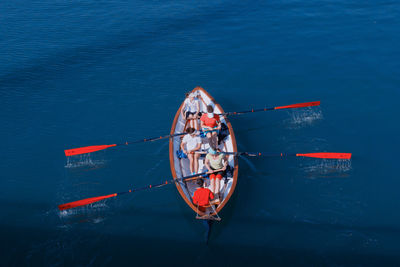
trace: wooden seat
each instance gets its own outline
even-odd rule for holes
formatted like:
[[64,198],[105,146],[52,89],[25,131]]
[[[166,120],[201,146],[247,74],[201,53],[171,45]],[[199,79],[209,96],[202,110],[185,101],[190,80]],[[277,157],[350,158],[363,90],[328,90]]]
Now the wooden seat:
[[211,207],[211,205],[219,205],[221,202],[219,198],[218,199],[212,200],[208,206],[209,207]]
[[216,200],[209,201],[211,202],[207,205],[203,206],[199,206],[199,210],[203,211],[201,209],[209,208],[213,205],[219,205],[221,203],[220,199],[216,199]]
[[[196,219],[200,219],[211,220],[220,221],[221,219],[218,215],[214,206],[216,206],[220,204],[220,199],[218,199],[213,201],[212,201],[208,204],[210,205],[202,206],[197,206],[196,215]],[[211,212],[208,213],[210,214],[205,214],[201,216],[199,215],[199,211],[205,213],[207,208],[209,208],[213,211]]]

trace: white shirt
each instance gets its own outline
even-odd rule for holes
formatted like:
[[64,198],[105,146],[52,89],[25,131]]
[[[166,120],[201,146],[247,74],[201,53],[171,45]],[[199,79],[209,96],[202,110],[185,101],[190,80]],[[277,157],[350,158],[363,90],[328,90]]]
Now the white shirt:
[[199,100],[195,99],[192,101],[191,102],[189,98],[188,97],[186,100],[185,98],[185,105],[184,110],[186,110],[188,112],[195,113],[199,111],[198,109],[197,111],[197,102],[198,104]]
[[182,141],[182,143],[186,143],[186,149],[188,150],[192,150],[198,146],[201,142],[201,141],[200,137],[196,135],[197,136],[192,137],[190,134],[186,134],[188,135],[185,135]]

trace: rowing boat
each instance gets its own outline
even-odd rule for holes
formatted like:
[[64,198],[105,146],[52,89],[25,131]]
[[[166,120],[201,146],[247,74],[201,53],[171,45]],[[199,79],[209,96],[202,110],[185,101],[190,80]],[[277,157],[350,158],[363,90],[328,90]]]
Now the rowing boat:
[[[197,174],[190,174],[190,161],[181,154],[180,147],[185,131],[190,124],[195,125],[199,123],[188,123],[182,114],[182,108],[187,105],[183,102],[175,115],[170,134],[165,136],[161,136],[117,144],[88,146],[64,150],[64,152],[67,157],[95,152],[112,147],[123,146],[136,143],[147,142],[169,138],[170,142],[169,147],[170,165],[173,178],[160,183],[132,189],[128,191],[93,197],[83,199],[59,205],[59,210],[66,210],[83,206],[89,205],[93,203],[118,196],[165,186],[169,184],[175,184],[180,194],[191,209],[197,213],[196,218],[208,220],[208,225],[211,226],[211,220],[220,220],[219,213],[228,202],[234,191],[237,183],[238,175],[238,166],[237,155],[284,157],[290,156],[329,159],[351,160],[352,153],[321,152],[309,153],[274,153],[274,154],[262,152],[237,152],[236,142],[234,133],[231,124],[226,116],[248,113],[316,106],[320,106],[320,101],[308,102],[282,106],[268,107],[261,109],[254,109],[243,111],[224,113],[222,108],[210,95],[207,91],[200,87],[196,87],[190,92],[198,98],[200,105],[200,111],[205,113],[207,105],[213,105],[215,113],[220,115],[221,126],[221,130],[218,135],[220,142],[218,146],[219,150],[228,155],[228,167],[224,179],[218,180],[220,184],[213,189],[218,190],[216,199],[213,199],[205,209],[203,206],[197,207],[192,202],[192,198],[193,194],[197,188],[195,180],[204,177],[207,173],[207,169],[204,165],[204,158],[199,159],[199,169]],[[201,142],[201,154],[206,154],[209,147],[207,139],[203,138]],[[206,187],[210,187],[210,182],[206,179]]]
[[[209,206],[204,210],[200,210],[193,204],[192,199],[195,190],[197,189],[196,180],[190,180],[182,181],[176,179],[190,175],[189,159],[180,157],[178,153],[183,136],[177,136],[170,139],[169,148],[170,165],[173,178],[176,180],[175,184],[181,196],[190,208],[199,215],[195,218],[205,218],[209,219],[219,215],[218,214],[228,202],[234,191],[237,183],[238,173],[238,160],[234,155],[230,155],[228,159],[228,164],[231,171],[227,173],[226,177],[220,180],[220,201]],[[235,136],[231,124],[226,116],[220,115],[220,121],[227,126],[227,132],[224,139],[219,143],[219,149],[224,152],[237,152],[237,148]],[[214,113],[219,114],[224,113],[222,108],[206,90],[200,87],[196,87],[190,92],[195,94],[200,102],[200,111],[205,113],[207,105],[214,105]],[[175,115],[170,134],[173,135],[184,132],[189,125],[188,121],[181,115],[181,110],[184,106],[184,100]],[[199,157],[199,173],[208,171],[204,164],[204,157]],[[205,137],[202,137],[201,151],[208,151],[209,145]],[[205,186],[209,188],[209,179],[205,179]]]

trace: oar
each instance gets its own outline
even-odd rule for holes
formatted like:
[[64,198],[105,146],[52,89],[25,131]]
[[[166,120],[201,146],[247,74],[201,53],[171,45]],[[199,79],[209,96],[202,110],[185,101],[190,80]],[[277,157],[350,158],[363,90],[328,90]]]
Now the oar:
[[[126,142],[122,144],[101,145],[89,146],[71,149],[64,150],[66,157],[70,156],[84,154],[106,149],[112,147],[137,143],[152,141],[159,140],[167,138],[171,138],[177,136],[185,135],[187,133],[177,133],[179,134],[161,136],[157,137],[141,139],[136,141],[130,142]],[[316,102],[311,102],[294,104],[285,106],[274,107],[259,109],[254,109],[246,111],[234,112],[223,113],[218,115],[237,115],[246,113],[266,111],[272,110],[292,108],[299,108],[303,107],[316,106],[320,105],[320,101],[314,101]]]
[[350,153],[337,153],[327,152],[307,153],[295,153],[291,154],[283,153],[275,153],[255,152],[223,152],[221,153],[228,154],[239,155],[254,156],[258,156],[279,157],[285,157],[289,156],[304,157],[318,158],[331,159],[351,159],[352,154]]
[[283,106],[273,107],[258,109],[253,109],[245,111],[234,112],[230,112],[219,114],[220,115],[237,115],[242,114],[255,112],[268,111],[281,109],[298,108],[307,107],[316,106],[320,105],[320,101],[313,101],[315,102],[310,102],[294,104],[290,105]]
[[89,198],[84,199],[64,204],[62,204],[58,206],[59,210],[65,210],[74,208],[87,205],[106,199],[114,197],[121,195],[135,192],[139,191],[148,190],[152,188],[160,187],[177,182],[178,181],[183,181],[191,179],[191,178],[203,176],[207,175],[210,172],[204,172],[202,173],[196,174],[188,176],[175,179],[168,180],[162,183],[154,185],[147,185],[147,186],[135,189],[130,189],[129,191],[117,193],[101,196]]
[[142,139],[130,142],[126,142],[121,144],[101,145],[89,146],[71,149],[64,150],[65,154],[66,157],[70,156],[89,153],[94,152],[101,150],[108,149],[106,148],[112,147],[137,143],[146,142],[164,139],[167,138],[172,138],[178,136],[184,135],[187,133],[177,133],[179,134],[161,136],[157,137],[149,138]]

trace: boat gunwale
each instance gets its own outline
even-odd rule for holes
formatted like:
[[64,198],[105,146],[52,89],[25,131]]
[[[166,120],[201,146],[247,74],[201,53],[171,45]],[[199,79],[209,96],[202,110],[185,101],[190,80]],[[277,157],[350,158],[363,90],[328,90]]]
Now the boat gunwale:
[[[219,206],[215,209],[218,214],[227,203],[235,190],[237,182],[238,174],[238,161],[237,157],[234,157],[234,164],[233,179],[231,187],[227,196],[223,200]],[[178,179],[177,178],[175,167],[175,158],[173,148],[173,138],[171,138],[169,142],[169,148],[170,166],[172,175],[174,180]],[[185,201],[192,210],[199,213],[201,215],[205,214],[197,209],[197,208],[187,196],[179,184],[175,183],[177,189],[180,194]],[[231,123],[225,115],[224,119],[229,130],[233,151],[237,153],[237,147],[236,140]],[[203,88],[198,86],[194,88],[191,92],[194,92],[198,90],[202,91],[221,111],[222,114],[224,111],[219,103]],[[171,135],[175,134],[176,126],[183,106],[185,101],[183,101],[180,106],[175,115],[172,125],[170,133]],[[211,214],[215,216],[215,213]]]

